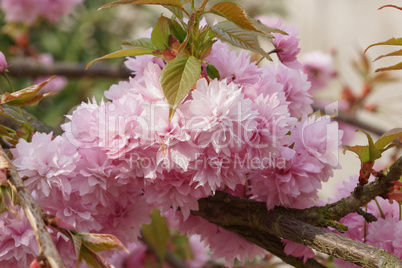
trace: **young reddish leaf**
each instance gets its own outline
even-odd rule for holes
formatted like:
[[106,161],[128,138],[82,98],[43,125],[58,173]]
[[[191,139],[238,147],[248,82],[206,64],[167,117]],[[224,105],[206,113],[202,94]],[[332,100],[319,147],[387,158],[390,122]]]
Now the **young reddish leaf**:
[[181,102],[187,95],[195,85],[199,78],[201,73],[201,65],[198,59],[194,57],[183,54],[171,61],[165,66],[160,75],[159,79],[165,96],[170,106],[169,118],[172,118],[173,114],[177,107]]
[[122,244],[118,238],[112,235],[108,234],[104,234],[84,233],[79,233],[79,235],[82,239],[82,242],[86,247],[95,252],[99,252],[109,250],[122,250],[122,249],[128,252],[128,251],[124,245]]
[[402,38],[392,38],[384,42],[382,42],[376,43],[371,45],[365,49],[364,53],[366,53],[369,48],[380,45],[401,45],[402,47]]
[[402,10],[402,7],[399,7],[395,5],[385,5],[383,6],[377,9],[379,9],[380,10],[386,7],[390,7],[395,8],[401,10]]
[[124,41],[121,48],[122,50],[131,49],[146,49],[155,50],[157,49],[150,38],[139,38],[139,39],[128,41]]
[[390,130],[385,133],[379,138],[375,144],[375,147],[378,149],[383,151],[384,148],[390,143],[397,138],[401,136],[402,136],[402,128],[395,128],[391,130]]
[[93,60],[87,64],[86,69],[87,69],[96,61],[98,61],[104,59],[116,58],[130,56],[143,55],[148,54],[152,54],[154,50],[150,49],[138,48],[134,48],[136,49],[126,49],[114,52],[109,54]]
[[402,70],[402,62],[401,62],[397,64],[392,66],[376,69],[375,73],[376,72],[390,71],[393,70]]
[[392,56],[402,56],[402,48],[401,50],[395,51],[385,55],[382,55],[376,58],[374,61],[376,61],[382,58]]
[[262,55],[268,59],[272,60],[270,56],[260,47],[257,35],[254,33],[240,28],[235,24],[229,21],[225,21],[214,25],[210,25],[211,29],[218,38],[235,46],[245,49],[253,51]]
[[234,23],[240,27],[247,30],[258,32],[261,34],[267,34],[263,31],[262,31],[254,26],[254,25],[250,20],[244,9],[237,4],[232,2],[222,2],[213,6],[209,11],[210,12],[217,15],[221,16]]
[[151,215],[152,222],[148,225],[144,225],[142,228],[142,232],[144,237],[148,244],[154,248],[162,264],[164,261],[166,248],[169,237],[169,229],[165,218],[161,217],[159,210],[154,209]]
[[29,106],[31,101],[32,101],[39,96],[45,97],[42,95],[38,95],[39,91],[49,82],[56,76],[52,76],[52,77],[45,81],[39,84],[35,85],[29,87],[15,92],[9,93],[7,92],[0,96],[0,104],[4,104],[7,103],[8,105],[17,106]]
[[356,130],[358,131],[362,131],[366,135],[368,139],[369,145],[364,146],[360,146],[360,145],[349,147],[351,146],[345,146],[346,150],[352,151],[358,155],[361,161],[362,166],[364,163],[373,161],[381,157],[381,151],[375,146],[371,136],[366,132],[362,130]]
[[116,1],[106,4],[102,6],[97,10],[100,10],[105,9],[121,5],[128,4],[141,4],[158,5],[162,5],[179,7],[179,9],[182,5],[181,1],[179,0],[119,0],[121,1]]
[[157,24],[154,28],[151,34],[151,38],[152,42],[155,46],[157,49],[164,50],[169,48],[169,35],[171,34],[169,24],[169,19],[163,16],[162,16],[158,18],[158,22]]

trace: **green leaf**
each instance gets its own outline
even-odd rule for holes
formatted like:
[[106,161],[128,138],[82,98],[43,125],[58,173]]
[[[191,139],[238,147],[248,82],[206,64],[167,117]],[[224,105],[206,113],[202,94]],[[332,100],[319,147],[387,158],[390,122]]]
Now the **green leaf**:
[[183,19],[183,12],[179,7],[171,6],[164,5],[165,8],[172,12],[172,14],[178,18]]
[[131,56],[142,55],[148,54],[152,54],[154,50],[150,49],[134,48],[136,49],[126,49],[117,51],[101,57],[93,60],[87,64],[86,69],[87,69],[96,61],[102,60],[105,59],[115,58]]
[[380,158],[381,156],[381,150],[378,149],[375,145],[370,134],[362,130],[358,130],[356,131],[361,131],[367,136],[369,144],[365,146],[360,146],[360,145],[349,147],[351,146],[345,146],[346,149],[355,153],[359,156],[362,165],[367,162],[370,162]]
[[231,44],[238,47],[249,50],[253,51],[262,55],[268,59],[272,60],[270,56],[260,47],[257,35],[254,33],[240,28],[235,24],[229,21],[225,21],[214,25],[210,25],[211,29],[218,38]]
[[261,34],[265,34],[265,32],[261,30],[254,26],[254,25],[250,20],[244,9],[237,4],[232,2],[222,2],[213,6],[209,11],[210,12],[217,15],[221,16],[234,23],[240,27],[247,30],[259,32]]
[[82,242],[86,247],[95,252],[99,252],[109,250],[121,250],[123,249],[128,252],[128,251],[120,241],[118,238],[112,235],[108,234],[83,233],[79,233],[79,236],[82,237]]
[[206,70],[208,75],[211,79],[215,79],[215,78],[219,80],[220,79],[220,75],[218,69],[217,71],[216,67],[210,64],[207,64]]
[[169,48],[169,35],[171,34],[169,26],[169,19],[163,16],[162,16],[158,18],[158,22],[156,26],[154,28],[151,34],[151,39],[156,48],[161,50],[165,50]]
[[378,149],[383,151],[384,148],[390,143],[402,135],[402,128],[395,128],[391,130],[390,130],[385,133],[379,138],[375,144],[375,147]]
[[78,260],[77,267],[79,267],[79,265],[82,261],[83,259],[88,265],[89,266],[95,268],[114,268],[114,266],[108,261],[104,258],[103,257],[87,248],[88,247],[82,246],[80,252],[80,256]]
[[2,109],[0,109],[0,115],[4,116],[11,119],[17,123],[20,124],[29,124],[27,120],[19,113],[15,110],[10,107],[1,106]]
[[369,48],[380,45],[398,45],[402,46],[402,38],[392,38],[384,42],[382,42],[376,43],[371,45],[365,49],[364,53],[366,53]]
[[189,242],[187,236],[183,235],[179,235],[174,237],[172,243],[176,246],[176,250],[173,253],[180,259],[185,261],[190,260],[194,258],[194,255]]
[[392,66],[376,69],[375,73],[376,72],[390,71],[393,70],[402,70],[402,62],[401,62],[397,64]]
[[139,38],[139,39],[128,41],[124,41],[121,48],[122,50],[131,49],[146,49],[155,50],[157,49],[153,43],[152,42],[151,38]]
[[180,43],[184,43],[183,42],[187,35],[187,31],[183,29],[183,28],[177,21],[173,20],[168,20],[168,24],[171,32],[176,38]]
[[166,247],[168,242],[169,236],[169,229],[165,218],[161,217],[159,210],[154,209],[151,215],[152,222],[148,225],[144,225],[142,228],[142,232],[145,239],[150,246],[152,246],[162,263],[164,262]]
[[181,7],[182,5],[181,1],[179,0],[119,0],[121,1],[116,1],[106,4],[102,6],[97,10],[100,10],[105,9],[121,5],[128,4],[141,4],[160,5],[173,6],[177,7]]
[[187,95],[195,85],[199,78],[201,73],[201,65],[198,59],[194,57],[183,54],[168,63],[162,71],[159,78],[164,94],[170,106],[169,118],[172,118],[173,114],[177,107],[181,102]]
[[79,259],[81,249],[82,245],[82,238],[75,234],[73,234],[69,231],[65,231],[70,233],[70,240],[72,240],[74,247],[76,255],[76,258]]
[[[285,35],[289,35],[286,32],[277,28],[273,28],[266,25],[262,23],[258,20],[254,19],[251,19],[251,21],[254,25],[257,28],[261,31],[267,33],[279,33]],[[274,37],[271,35],[267,35],[271,38]]]
[[376,58],[374,61],[376,61],[382,58],[392,56],[402,56],[402,48],[401,50],[395,51],[385,55],[382,55]]

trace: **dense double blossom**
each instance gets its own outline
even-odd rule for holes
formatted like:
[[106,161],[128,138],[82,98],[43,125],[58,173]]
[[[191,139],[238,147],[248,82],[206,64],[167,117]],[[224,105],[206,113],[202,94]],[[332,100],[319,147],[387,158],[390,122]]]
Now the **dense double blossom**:
[[[35,133],[31,142],[22,141],[12,150],[14,164],[22,177],[27,177],[26,184],[43,209],[84,232],[112,233],[124,243],[135,243],[142,224],[151,222],[149,216],[152,207],[160,209],[163,214],[172,213],[179,231],[199,235],[201,241],[210,247],[214,258],[224,257],[227,266],[232,266],[235,259],[242,261],[266,254],[266,251],[236,235],[190,214],[191,210],[198,210],[198,199],[212,195],[219,189],[244,198],[250,198],[266,202],[268,210],[277,205],[288,207],[304,208],[318,203],[317,191],[332,174],[332,170],[338,166],[334,152],[342,135],[336,122],[331,122],[329,117],[310,116],[312,99],[308,91],[311,86],[302,70],[288,68],[281,63],[258,67],[245,52],[237,53],[229,50],[227,45],[217,41],[205,61],[217,67],[221,80],[201,78],[195,87],[177,108],[173,118],[169,119],[169,107],[157,78],[166,64],[161,60],[148,55],[127,59],[126,64],[137,75],[110,87],[105,93],[105,99],[97,103],[94,99],[82,104],[69,114],[61,136],[53,138],[51,134]],[[283,62],[294,67],[298,50],[294,48],[294,37],[289,36],[281,45]],[[0,257],[1,263],[16,262],[21,257],[8,251],[7,259]],[[29,256],[34,254],[21,244],[16,244],[15,252]],[[287,252],[302,256],[291,243],[286,242]],[[1,227],[9,224],[12,214],[7,214],[0,219]],[[61,251],[71,249],[53,233]],[[0,237],[10,236],[1,229]],[[283,56],[289,52],[290,57]]]

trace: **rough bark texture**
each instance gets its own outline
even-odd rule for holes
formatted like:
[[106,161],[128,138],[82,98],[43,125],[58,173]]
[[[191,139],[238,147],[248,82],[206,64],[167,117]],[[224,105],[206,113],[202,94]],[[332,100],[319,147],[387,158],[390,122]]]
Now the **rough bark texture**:
[[15,193],[16,193],[28,219],[32,227],[39,245],[40,254],[47,259],[52,268],[63,268],[64,266],[63,262],[55,246],[43,220],[43,212],[26,188],[22,180],[19,176],[16,170],[2,148],[0,146],[0,168],[7,170],[7,179],[9,184]]
[[[280,247],[279,238],[291,240],[335,257],[366,267],[402,267],[402,261],[393,255],[379,249],[342,236],[316,226],[324,227],[334,220],[338,220],[350,213],[358,211],[360,207],[366,204],[379,194],[386,193],[389,187],[389,183],[399,179],[402,174],[402,156],[391,167],[388,173],[359,190],[355,190],[350,196],[335,203],[322,207],[315,207],[303,210],[278,208],[267,211],[265,203],[234,197],[220,191],[214,196],[199,200],[199,211],[192,211],[193,215],[202,217],[211,222],[237,234],[262,247],[281,258],[285,261],[297,267],[304,267],[284,258],[283,248]],[[310,267],[320,267],[318,266],[306,266]]]

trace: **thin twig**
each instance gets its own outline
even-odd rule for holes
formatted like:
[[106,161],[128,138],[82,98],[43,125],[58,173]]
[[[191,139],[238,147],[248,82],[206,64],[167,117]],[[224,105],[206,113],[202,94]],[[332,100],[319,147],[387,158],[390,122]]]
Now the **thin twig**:
[[3,168],[7,170],[7,178],[10,186],[19,198],[20,203],[23,208],[28,219],[32,227],[39,245],[40,255],[44,256],[53,268],[61,268],[65,267],[61,258],[55,246],[43,220],[43,212],[39,206],[32,197],[26,188],[21,178],[19,177],[18,173],[3,149],[0,146],[0,168]]

